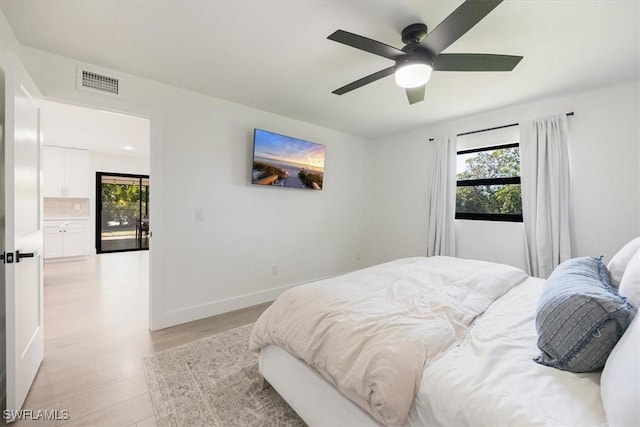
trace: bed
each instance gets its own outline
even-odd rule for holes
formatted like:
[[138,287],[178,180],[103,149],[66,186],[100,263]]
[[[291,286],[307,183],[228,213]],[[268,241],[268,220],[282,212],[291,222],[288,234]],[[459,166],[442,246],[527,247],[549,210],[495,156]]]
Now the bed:
[[[561,425],[606,426],[608,422],[601,398],[600,372],[573,373],[537,364],[533,360],[539,353],[535,320],[536,309],[545,281],[527,276],[518,269],[489,263],[445,257],[403,259],[351,273],[340,277],[304,285],[272,310],[267,310],[252,332],[250,347],[259,353],[259,371],[307,424],[315,426],[365,426],[388,425],[422,426],[503,425]],[[317,341],[301,341],[302,349],[283,340],[286,335],[310,334],[295,313],[312,317],[326,305],[340,304],[334,292],[360,285],[376,294],[378,289],[372,278],[381,276],[392,287],[381,298],[391,297],[392,312],[397,297],[410,308],[404,314],[411,321],[384,321],[385,328],[398,329],[403,335],[421,323],[424,309],[428,312],[426,323],[448,316],[454,325],[446,334],[441,327],[435,329],[438,343],[435,350],[427,350],[407,410],[392,412],[366,402],[350,387],[351,381],[343,379],[363,363],[373,372],[389,368],[385,365],[378,366],[370,359],[359,360],[341,371],[326,372],[327,355],[316,348]],[[408,289],[418,289],[429,294],[428,299],[441,301],[443,295],[435,296],[434,289],[457,288],[463,289],[470,286],[485,289],[479,293],[459,294],[448,302],[425,307]],[[337,325],[320,333],[319,343],[332,338],[334,329],[359,329],[358,323],[342,313]],[[365,341],[352,343],[358,351],[364,352],[379,329],[364,329]],[[302,309],[293,309],[300,292],[311,295],[309,307]],[[436,273],[427,280],[436,284],[432,288],[415,280],[435,268]],[[327,316],[325,312],[307,327],[322,329]],[[417,352],[415,346],[399,342],[403,354]],[[410,383],[405,371],[392,371],[404,384]],[[364,372],[364,382],[378,382],[378,376]],[[325,303],[317,292],[329,290],[330,300]],[[395,384],[382,394],[402,393]],[[391,409],[403,408],[392,396]],[[377,399],[370,389],[366,389],[369,401]],[[478,277],[488,275],[489,280],[477,282]],[[340,340],[353,340],[353,335],[344,335]],[[447,290],[445,300],[457,292]],[[283,321],[294,317],[293,326]],[[341,364],[343,356],[330,362]],[[374,298],[372,305],[382,303]],[[446,270],[456,271],[451,277]],[[399,364],[411,365],[404,359]]]

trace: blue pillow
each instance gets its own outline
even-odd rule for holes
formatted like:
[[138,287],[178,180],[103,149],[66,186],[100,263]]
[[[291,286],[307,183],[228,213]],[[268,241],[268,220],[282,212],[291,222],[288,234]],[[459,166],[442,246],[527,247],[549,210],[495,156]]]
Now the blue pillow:
[[602,369],[609,354],[632,320],[635,310],[626,300],[615,292],[610,285],[608,272],[601,259],[584,257],[568,260],[558,266],[552,273],[545,284],[536,312],[536,327],[538,335],[538,348],[542,351],[541,355],[534,359],[537,363],[572,372],[587,372]]

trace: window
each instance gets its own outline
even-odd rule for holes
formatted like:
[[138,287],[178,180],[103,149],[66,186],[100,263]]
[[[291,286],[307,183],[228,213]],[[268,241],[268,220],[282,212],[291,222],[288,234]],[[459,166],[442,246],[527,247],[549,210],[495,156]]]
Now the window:
[[522,212],[519,143],[509,144],[458,151],[457,156],[457,170],[456,219],[484,220],[522,222]]

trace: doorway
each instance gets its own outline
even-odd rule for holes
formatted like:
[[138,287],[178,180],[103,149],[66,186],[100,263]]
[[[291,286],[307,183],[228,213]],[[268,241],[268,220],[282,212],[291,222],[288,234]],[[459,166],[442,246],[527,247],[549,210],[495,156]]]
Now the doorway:
[[149,228],[149,176],[117,173],[96,172],[96,250],[98,254],[104,253],[148,250],[150,233]]

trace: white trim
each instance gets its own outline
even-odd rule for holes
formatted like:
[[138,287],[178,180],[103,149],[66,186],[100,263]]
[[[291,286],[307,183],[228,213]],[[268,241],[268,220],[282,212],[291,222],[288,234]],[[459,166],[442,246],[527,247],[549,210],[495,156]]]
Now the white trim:
[[275,300],[281,293],[291,288],[304,284],[331,278],[341,275],[345,273],[338,273],[340,274],[331,275],[305,282],[300,282],[260,291],[245,294],[235,297],[209,302],[175,310],[164,312],[162,316],[160,329],[169,327],[225,313],[232,311],[246,308]]
[[87,260],[89,256],[90,255],[80,255],[78,256],[68,256],[66,257],[62,256],[58,257],[46,258],[44,259],[44,263],[47,264],[60,263],[65,262],[78,261]]
[[290,288],[299,284],[293,284],[261,291],[244,294],[239,296],[200,304],[163,313],[161,323],[161,328],[165,328],[221,314],[228,312],[245,308],[275,300],[280,294]]

